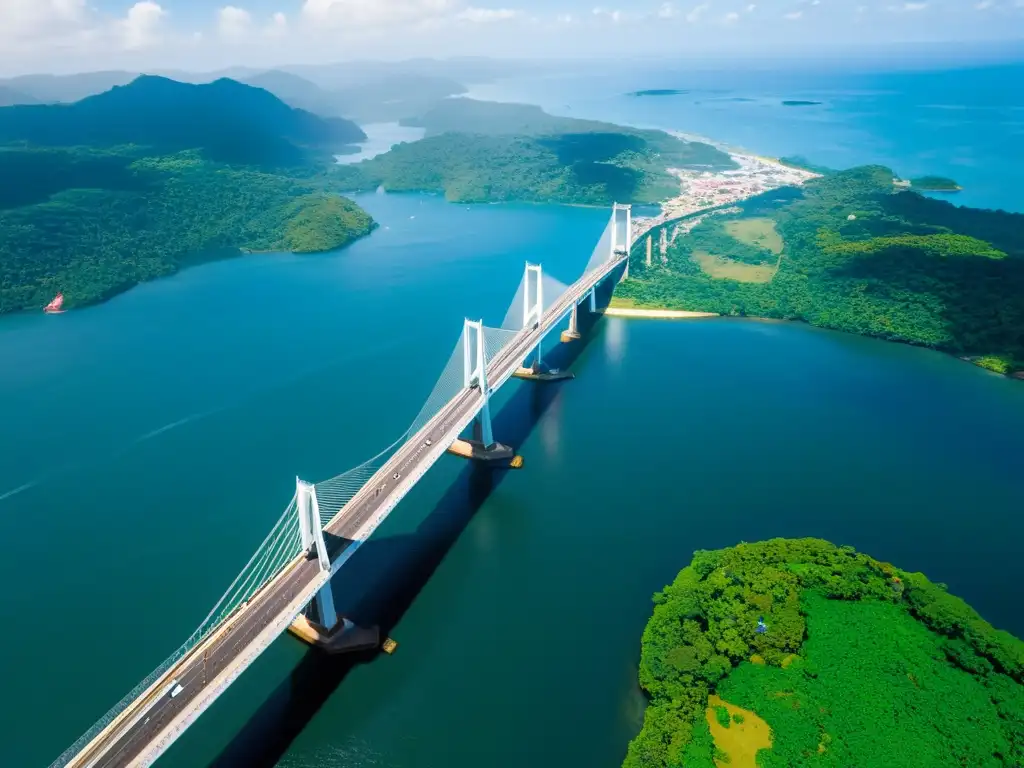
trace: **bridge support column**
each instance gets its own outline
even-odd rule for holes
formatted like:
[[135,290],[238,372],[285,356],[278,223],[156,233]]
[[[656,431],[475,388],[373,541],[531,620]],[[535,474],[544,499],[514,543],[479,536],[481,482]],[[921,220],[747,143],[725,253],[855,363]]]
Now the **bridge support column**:
[[324,538],[315,486],[296,478],[296,500],[301,540],[304,549],[308,554],[315,551],[320,571],[329,575],[304,614],[300,614],[289,627],[289,632],[304,641],[331,653],[338,653],[379,647],[380,640],[378,627],[364,628],[337,614],[330,580],[331,564]]
[[579,304],[574,304],[571,311],[568,329],[561,333],[560,339],[564,344],[581,338],[578,322],[578,314]]
[[[629,256],[632,242],[631,221],[631,205],[614,203],[612,218],[613,222],[611,244],[611,260],[619,256],[626,256],[625,268],[621,279],[627,279],[629,274]],[[624,212],[624,242],[620,243],[618,238],[619,216],[620,211]]]
[[645,263],[646,267],[650,268],[652,264],[652,260],[653,240],[652,235],[648,234],[646,242],[646,258]]
[[596,304],[596,293],[595,289],[591,289],[589,296],[589,309],[590,313],[596,313],[597,309]]
[[[487,364],[482,321],[471,321],[466,318],[463,332],[464,387],[469,388],[478,387],[483,397],[482,407],[472,424],[472,438],[468,440],[458,439],[448,448],[448,452],[461,457],[488,464],[517,468],[522,466],[522,458],[515,455],[514,448],[494,441],[489,401],[491,392],[487,379],[486,368]],[[537,266],[537,283],[538,303],[540,292],[540,274]],[[524,306],[524,322],[530,318]],[[533,267],[527,264],[527,279]],[[537,320],[541,317],[538,311]],[[527,296],[529,284],[527,280]]]

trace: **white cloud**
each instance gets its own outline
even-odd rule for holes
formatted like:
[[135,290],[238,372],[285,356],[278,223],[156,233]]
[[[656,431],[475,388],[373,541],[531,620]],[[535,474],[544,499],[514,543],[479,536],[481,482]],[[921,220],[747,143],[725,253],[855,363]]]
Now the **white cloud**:
[[889,6],[888,10],[895,12],[917,12],[925,9],[929,6],[927,2],[906,2],[899,6]]
[[13,43],[27,42],[31,43],[60,37],[81,31],[85,27],[88,20],[88,11],[85,0],[0,0],[0,40]]
[[666,19],[672,18],[677,15],[674,6],[669,2],[665,2],[660,7],[656,14],[657,18]]
[[592,10],[592,14],[597,17],[605,17],[614,23],[618,23],[621,19],[623,14],[618,10],[609,11],[600,7],[596,7]]
[[272,16],[270,22],[264,30],[267,36],[277,38],[284,37],[288,32],[288,20],[286,15],[281,12],[275,12]]
[[556,19],[560,23],[565,24],[569,24],[573,22],[574,18],[571,14],[565,13],[563,14],[559,14]]
[[757,8],[756,4],[750,4],[746,6],[745,11],[747,13],[751,13]]
[[467,21],[479,23],[483,23],[513,19],[519,16],[519,12],[515,10],[504,8],[496,9],[469,7],[457,14],[457,18]]
[[141,0],[129,8],[125,18],[118,22],[119,27],[124,47],[130,50],[136,50],[152,46],[158,41],[161,20],[167,14],[160,5],[150,0]]
[[736,12],[730,12],[724,15],[722,20],[724,24],[732,24],[736,22],[739,18],[739,14]]
[[989,9],[995,4],[990,0],[982,0],[975,5],[975,9],[980,11]]
[[232,41],[241,41],[249,35],[252,25],[252,18],[249,12],[236,6],[225,6],[218,11],[217,18],[218,33],[222,38]]
[[803,12],[798,10],[784,14],[783,18],[793,21],[799,20],[803,16]]
[[685,17],[687,22],[692,23],[698,22],[703,14],[708,9],[709,5],[705,3],[696,6],[689,11]]
[[338,26],[365,26],[386,25],[417,22],[441,17],[455,10],[455,0],[305,0],[301,11],[303,18],[315,25]]

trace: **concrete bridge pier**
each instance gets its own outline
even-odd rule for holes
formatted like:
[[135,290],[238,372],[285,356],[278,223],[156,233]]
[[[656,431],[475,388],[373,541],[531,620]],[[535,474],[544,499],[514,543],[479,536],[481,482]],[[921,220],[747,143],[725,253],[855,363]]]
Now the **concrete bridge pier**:
[[331,563],[324,539],[315,487],[297,478],[296,501],[301,539],[305,552],[316,555],[320,568],[328,577],[304,612],[297,617],[289,627],[289,632],[305,642],[333,654],[362,650],[378,647],[380,643],[379,627],[364,628],[337,614],[330,581]]
[[580,339],[581,335],[579,331],[578,320],[578,304],[574,304],[571,311],[568,329],[562,332],[560,338],[561,342],[566,343]]

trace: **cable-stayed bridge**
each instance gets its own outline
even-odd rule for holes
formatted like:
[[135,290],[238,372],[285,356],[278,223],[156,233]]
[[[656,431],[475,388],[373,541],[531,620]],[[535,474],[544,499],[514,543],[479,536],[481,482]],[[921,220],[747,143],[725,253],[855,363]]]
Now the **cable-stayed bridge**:
[[[461,336],[429,397],[408,429],[380,454],[336,477],[314,484],[297,480],[295,494],[265,540],[209,614],[183,644],[54,762],[50,768],[115,768],[151,765],[281,633],[290,628],[310,641],[328,647],[359,646],[369,633],[336,614],[330,580],[446,450],[474,460],[507,466],[514,452],[493,438],[489,399],[512,375],[545,378],[541,349],[545,335],[569,318],[567,338],[578,338],[578,311],[596,311],[595,290],[628,260],[631,241],[631,207],[615,205],[605,230],[578,279],[569,286],[545,274],[541,265],[529,263],[501,327],[487,327],[480,321],[465,320]],[[472,439],[460,437],[472,425]]]

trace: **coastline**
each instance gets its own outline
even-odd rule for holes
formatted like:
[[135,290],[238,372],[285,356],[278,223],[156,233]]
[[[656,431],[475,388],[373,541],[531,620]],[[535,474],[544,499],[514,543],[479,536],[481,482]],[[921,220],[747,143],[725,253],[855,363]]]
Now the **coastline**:
[[702,318],[720,317],[719,313],[681,310],[651,309],[624,307],[614,307],[610,306],[603,312],[607,316],[634,318],[650,318],[669,319]]

